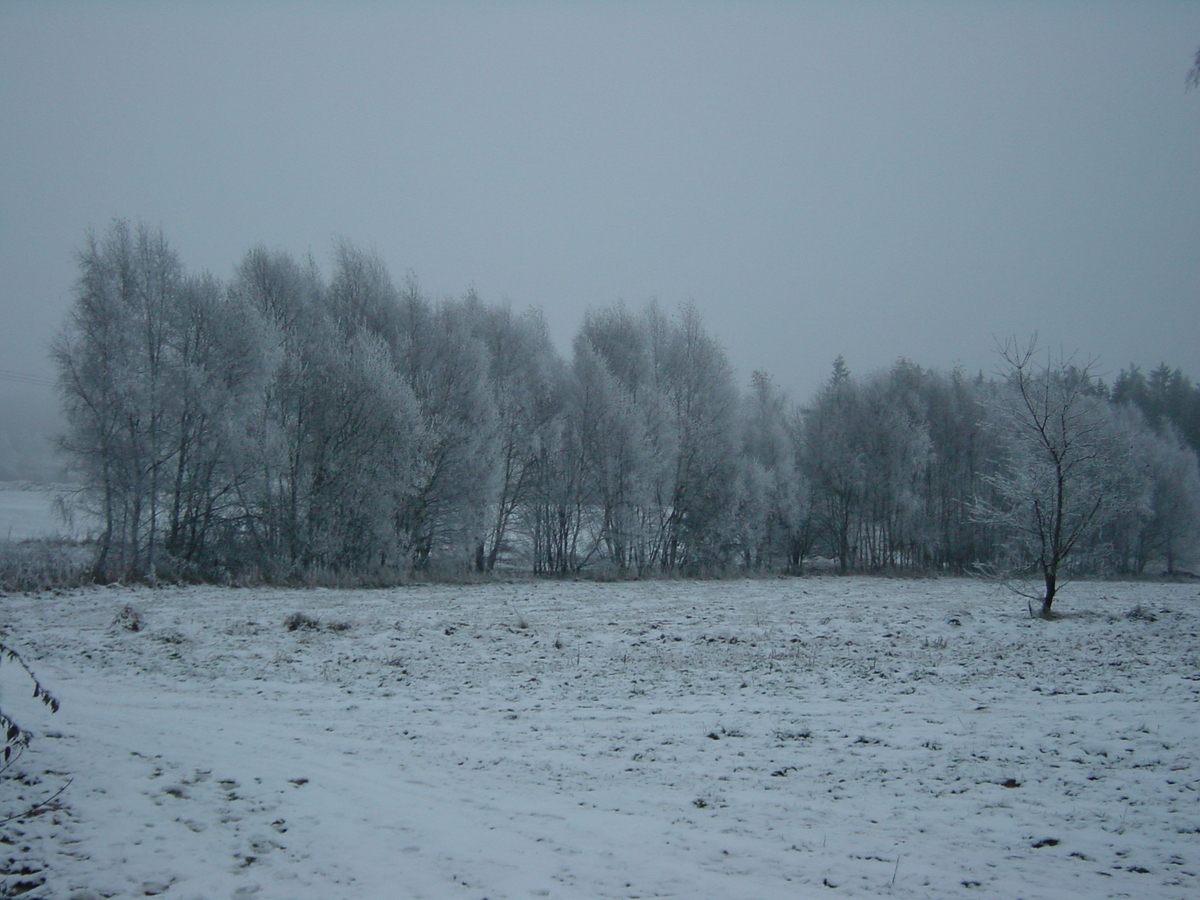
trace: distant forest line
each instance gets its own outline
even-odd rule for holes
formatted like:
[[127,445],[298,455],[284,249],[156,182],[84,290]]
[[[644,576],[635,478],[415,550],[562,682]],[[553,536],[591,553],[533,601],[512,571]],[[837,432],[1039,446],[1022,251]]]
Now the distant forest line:
[[760,371],[739,389],[724,351],[693,309],[607,307],[588,312],[566,359],[555,350],[541,315],[487,304],[474,294],[434,301],[410,278],[397,285],[378,257],[344,242],[336,246],[328,277],[311,260],[260,247],[250,249],[227,280],[188,271],[161,231],[118,221],[80,250],[73,306],[53,349],[68,431],[62,442],[82,491],[72,499],[100,522],[92,574],[98,579],[397,582],[423,572],[516,571],[543,575],[612,577],[802,571],[807,560],[823,556],[843,571],[990,572],[1005,576],[1148,571],[1190,565],[1200,542],[1200,389],[1176,368],[1124,369],[1109,387],[1086,361],[1056,358],[1010,343],[1001,355],[1011,372],[993,378],[927,369],[904,360],[860,377],[836,359],[828,382],[807,401],[794,402]]

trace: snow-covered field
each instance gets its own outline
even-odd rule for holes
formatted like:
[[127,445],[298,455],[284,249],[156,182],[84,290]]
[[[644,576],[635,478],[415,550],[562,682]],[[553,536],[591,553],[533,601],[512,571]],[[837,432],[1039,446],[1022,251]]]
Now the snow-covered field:
[[56,490],[9,482],[0,482],[0,540],[22,540],[55,536],[67,534],[74,530],[65,524],[55,508]]
[[[1200,896],[1200,589],[1195,585],[1076,583],[1063,594],[1058,622],[1030,621],[1021,600],[975,581],[821,578],[764,581],[492,584],[370,591],[110,588],[1,598],[8,635],[63,704],[56,716],[32,703],[14,665],[2,667],[4,708],[39,735],[17,766],[30,782],[0,781],[3,816],[70,784],[47,813],[1,826],[0,858],[8,884],[45,882],[28,897],[307,898],[787,898],[830,897],[1179,898]],[[322,628],[287,630],[284,620],[297,611],[320,620]],[[113,622],[127,604],[141,614],[139,632]]]

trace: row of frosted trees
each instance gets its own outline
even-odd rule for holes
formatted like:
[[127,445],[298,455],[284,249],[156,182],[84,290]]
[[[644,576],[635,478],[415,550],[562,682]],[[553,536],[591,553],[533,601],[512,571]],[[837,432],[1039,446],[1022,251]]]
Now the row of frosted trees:
[[[637,312],[621,306],[589,312],[565,361],[555,350],[540,315],[485,305],[477,296],[431,302],[411,279],[397,287],[378,258],[344,243],[336,248],[328,277],[311,261],[259,248],[248,251],[228,282],[187,272],[160,232],[117,222],[80,252],[75,305],[54,349],[69,428],[64,440],[84,486],[78,500],[96,516],[97,578],[246,577],[287,580],[327,576],[387,582],[417,571],[510,568],[557,575],[799,571],[809,557],[828,556],[844,569],[961,571],[1012,556],[1022,495],[999,475],[1020,466],[1021,449],[1002,413],[1012,388],[1005,383],[925,370],[906,362],[860,380],[838,362],[829,383],[806,405],[798,408],[760,372],[742,394],[722,349],[690,307],[669,316],[653,304]],[[1127,450],[1114,454],[1105,512],[1088,525],[1088,558],[1136,570],[1191,547],[1200,500],[1195,457],[1164,423],[1108,401],[1102,411]]]

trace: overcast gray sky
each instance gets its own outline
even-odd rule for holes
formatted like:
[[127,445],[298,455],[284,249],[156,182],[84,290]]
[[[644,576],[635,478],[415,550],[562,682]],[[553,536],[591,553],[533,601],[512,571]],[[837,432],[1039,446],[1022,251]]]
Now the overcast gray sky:
[[993,369],[993,338],[1039,332],[1045,345],[1099,356],[1108,371],[1165,361],[1200,379],[1200,91],[1184,92],[1184,79],[1200,40],[1200,2],[1065,3],[31,3],[0,3],[0,369],[51,376],[45,350],[70,304],[75,252],[87,231],[120,216],[162,227],[188,266],[227,277],[245,250],[259,243],[326,260],[337,236],[379,252],[398,281],[410,269],[431,296],[460,295],[472,286],[489,302],[542,308],[564,353],[589,306],[694,302],[727,349],[743,383],[759,367],[803,401],[819,386],[839,352],[861,374],[906,356],[925,366]]

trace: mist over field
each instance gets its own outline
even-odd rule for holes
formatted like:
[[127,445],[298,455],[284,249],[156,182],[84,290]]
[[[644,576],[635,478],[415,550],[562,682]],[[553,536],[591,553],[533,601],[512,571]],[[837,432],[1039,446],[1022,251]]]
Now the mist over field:
[[1197,894],[1200,694],[1200,266],[1200,4],[811,4],[49,3],[0,3],[0,837],[0,896],[33,900],[630,897],[1190,898]]
[[60,411],[60,398],[47,386],[13,388],[8,385],[0,386],[0,482],[29,482],[39,484],[60,483],[69,480],[67,460],[58,454],[53,441],[65,431],[65,423]]
[[[854,4],[562,7],[514,3],[491,9],[421,5],[184,6],[113,3],[100,7],[10,2],[0,12],[0,106],[4,128],[0,252],[0,479],[53,482],[79,460],[46,449],[68,423],[48,421],[58,402],[46,389],[62,374],[52,350],[80,296],[80,256],[118,220],[160,232],[190,278],[209,273],[228,289],[253,249],[283,254],[333,280],[347,246],[434,305],[476,298],[487,309],[536,310],[551,358],[574,360],[576,339],[614,309],[689,311],[716,345],[737,394],[753,393],[761,371],[786,408],[818,406],[837,359],[856,380],[882,379],[901,362],[942,378],[1004,375],[996,345],[1037,335],[1046,355],[1078,362],[1161,429],[1163,417],[1196,448],[1187,396],[1200,361],[1189,327],[1200,291],[1191,236],[1200,231],[1200,94],[1189,77],[1200,35],[1200,14],[1186,3],[1083,7],[919,4],[893,9]],[[871,566],[912,552],[847,540]],[[669,469],[671,449],[656,423],[641,422],[652,450]],[[407,521],[410,549],[432,537]],[[628,496],[642,520],[661,513]],[[206,515],[221,520],[232,507],[223,500]],[[744,473],[745,488],[771,480]],[[338,549],[315,552],[326,567]]]
[[258,244],[327,262],[337,238],[377,252],[398,281],[411,271],[434,300],[474,291],[488,303],[542,309],[555,349],[565,354],[588,309],[657,299],[667,310],[691,302],[728,351],[740,387],[763,369],[797,402],[815,394],[839,353],[856,374],[891,366],[902,355],[927,368],[992,372],[994,338],[1039,333],[1046,347],[1100,356],[1110,381],[1122,367],[1168,365],[1200,378],[1200,353],[1188,327],[1200,296],[1193,236],[1200,231],[1200,91],[1185,89],[1200,37],[1200,11],[1192,4],[766,4],[376,4],[46,4],[16,0],[0,7],[0,169],[1,369],[53,379],[47,351],[71,301],[82,235],[121,217],[164,229],[190,268],[228,278],[247,249]]

